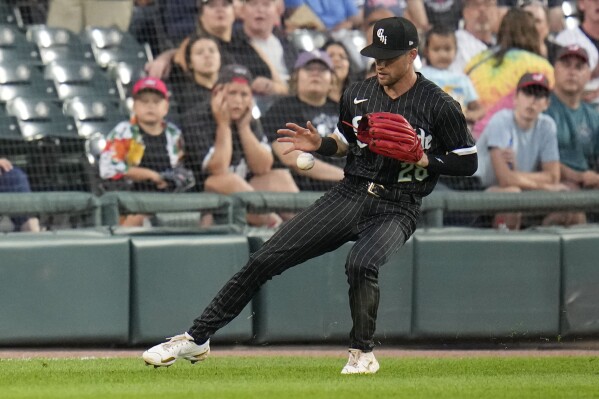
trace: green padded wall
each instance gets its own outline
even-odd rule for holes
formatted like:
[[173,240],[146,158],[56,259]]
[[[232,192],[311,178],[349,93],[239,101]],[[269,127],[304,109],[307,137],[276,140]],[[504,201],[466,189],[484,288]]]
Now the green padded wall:
[[[199,315],[226,281],[246,263],[249,257],[248,243],[245,236],[237,235],[204,236],[199,235],[183,235],[179,236],[145,237],[131,236],[132,253],[131,320],[131,344],[160,342],[165,338],[184,332],[191,326],[193,319]],[[242,312],[236,319],[217,333],[218,342],[232,342],[251,340],[252,334],[251,303]]]
[[599,232],[596,228],[575,230],[563,229],[559,232],[562,238],[562,294],[561,333],[565,336],[599,334]]
[[21,234],[3,235],[0,239],[0,324],[0,344],[39,344],[58,343],[75,345],[85,343],[127,343],[129,333],[129,244],[127,238],[96,235],[55,234]]
[[[333,341],[346,343],[352,325],[348,302],[348,287],[344,267],[346,257],[353,244],[347,243],[335,251],[311,260],[286,271],[265,284],[254,299],[256,341],[259,343],[295,341],[306,342],[320,342]],[[377,341],[383,342],[400,337],[407,337],[410,333],[412,298],[411,284],[412,280],[412,243],[410,241],[380,270],[379,281],[381,288],[381,297],[376,337]],[[266,240],[266,236],[250,236],[250,246],[253,252]]]
[[417,232],[414,238],[414,307],[413,332],[415,338],[438,337],[451,338],[525,336],[537,337],[541,334],[557,335],[559,330],[560,251],[559,236],[539,233],[503,233],[486,230],[462,230],[442,229]]

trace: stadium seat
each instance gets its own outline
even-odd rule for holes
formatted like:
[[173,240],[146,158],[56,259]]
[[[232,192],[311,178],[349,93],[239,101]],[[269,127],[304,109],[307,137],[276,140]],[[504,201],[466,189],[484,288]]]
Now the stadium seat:
[[65,28],[54,28],[43,25],[33,25],[28,27],[26,34],[26,39],[35,44],[40,48],[63,47],[71,47],[82,46],[82,43],[80,39],[76,34]]
[[24,60],[16,60],[14,61],[8,61],[0,64],[0,103],[4,103],[18,96],[32,96],[57,98],[55,89],[52,83],[44,80],[41,72],[36,68],[30,65]]
[[101,97],[108,96],[117,96],[117,91],[116,84],[106,77],[105,73],[96,64],[91,62],[75,61],[66,61],[54,61],[44,67],[44,78],[54,82],[58,96],[62,100],[77,96],[97,96]]
[[18,120],[14,116],[7,114],[3,108],[0,108],[0,145],[3,149],[3,156],[9,155],[11,154],[7,154],[7,141],[13,141],[22,142],[23,138],[19,129]]
[[36,97],[15,97],[7,102],[6,109],[9,114],[17,118],[22,135],[27,140],[35,140],[47,137],[78,138],[75,124],[73,118],[63,115],[61,106],[58,102],[48,98]]
[[41,62],[46,66],[54,61],[70,61],[93,62],[94,60],[91,48],[79,47],[70,47],[67,46],[63,47],[53,47],[43,48],[39,49]]
[[152,52],[145,46],[139,43],[130,33],[121,31],[114,27],[89,27],[82,33],[83,40],[90,43],[96,62],[103,68],[107,68],[111,65],[120,61],[137,62],[147,62]]
[[5,24],[17,25],[18,21],[16,17],[15,10],[7,4],[6,5],[4,2],[0,3],[0,23]]
[[90,137],[94,134],[99,133],[105,136],[120,122],[128,119],[130,116],[122,111],[118,99],[107,97],[103,98],[91,97],[76,97],[65,100],[63,107],[64,114],[74,118],[79,136],[86,138]]
[[28,43],[27,39],[24,33],[19,30],[15,25],[5,24],[0,21],[0,48],[12,48],[21,46]]
[[130,60],[128,61],[121,61],[113,63],[108,66],[108,75],[116,84],[118,90],[119,96],[122,100],[126,99],[134,83],[139,79],[146,76],[146,73],[144,69],[145,61],[141,60]]
[[289,40],[298,51],[312,51],[323,47],[327,40],[327,36],[326,33],[312,30],[308,29],[297,29],[289,34]]

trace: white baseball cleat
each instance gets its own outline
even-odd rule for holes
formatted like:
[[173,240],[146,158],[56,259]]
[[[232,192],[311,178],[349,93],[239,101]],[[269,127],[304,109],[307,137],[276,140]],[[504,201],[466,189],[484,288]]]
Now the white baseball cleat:
[[201,345],[197,345],[191,336],[186,331],[186,333],[169,338],[169,341],[162,343],[151,348],[144,352],[142,356],[147,365],[153,365],[155,368],[160,367],[167,367],[171,365],[177,360],[181,358],[188,360],[193,364],[204,359],[208,356],[210,351],[209,340]]
[[347,363],[342,370],[340,374],[373,374],[377,372],[380,367],[378,362],[375,357],[373,352],[364,352],[358,349],[353,349],[349,348],[349,358]]

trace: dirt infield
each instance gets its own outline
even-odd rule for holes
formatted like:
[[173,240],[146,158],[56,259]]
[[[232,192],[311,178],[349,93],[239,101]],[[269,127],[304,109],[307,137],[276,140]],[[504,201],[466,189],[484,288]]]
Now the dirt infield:
[[[421,349],[414,349],[398,347],[383,347],[375,349],[377,356],[386,357],[451,357],[455,358],[474,357],[531,357],[580,356],[599,356],[599,345],[594,343],[581,345],[568,345],[560,347],[554,347],[522,349],[505,348],[495,349],[447,349],[443,348]],[[114,349],[30,348],[0,348],[0,359],[62,358],[117,358],[140,357],[144,349],[140,348],[132,349]],[[213,346],[211,356],[215,357],[238,356],[298,356],[311,357],[330,356],[334,357],[345,356],[347,348],[340,346],[276,346],[263,347],[249,346]]]

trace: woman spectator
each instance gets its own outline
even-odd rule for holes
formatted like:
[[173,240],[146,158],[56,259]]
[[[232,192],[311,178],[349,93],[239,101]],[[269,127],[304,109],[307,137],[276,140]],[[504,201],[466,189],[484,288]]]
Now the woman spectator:
[[185,64],[187,68],[187,72],[173,73],[170,77],[170,81],[175,102],[178,108],[179,113],[183,114],[196,105],[210,99],[211,92],[218,78],[218,72],[221,66],[221,56],[219,46],[215,38],[205,34],[195,34],[191,36],[185,49]]
[[337,103],[340,101],[343,91],[352,83],[356,80],[355,74],[352,70],[352,66],[349,57],[349,53],[344,45],[338,41],[328,41],[323,47],[324,51],[328,54],[333,64],[334,72],[333,86],[329,94],[329,98]]
[[549,61],[541,55],[539,34],[533,16],[529,13],[519,8],[514,8],[507,12],[501,23],[497,38],[497,46],[483,52],[472,58],[465,68],[465,72],[470,78],[480,98],[480,102],[487,111],[486,116],[475,125],[473,134],[478,137],[491,116],[500,109],[513,107],[513,98],[519,77],[527,73],[541,73],[549,77],[551,86],[553,83],[553,68]]

